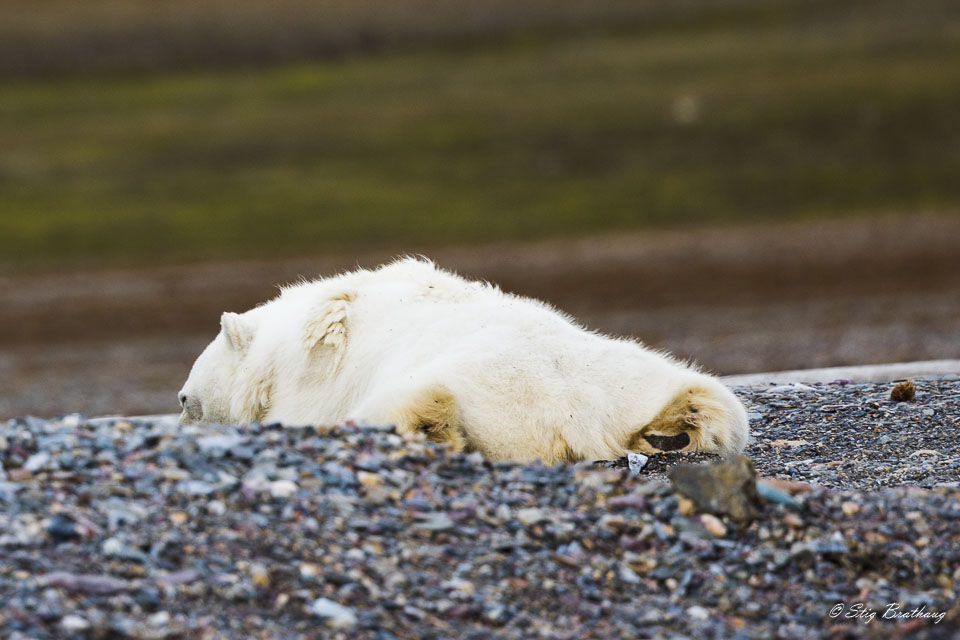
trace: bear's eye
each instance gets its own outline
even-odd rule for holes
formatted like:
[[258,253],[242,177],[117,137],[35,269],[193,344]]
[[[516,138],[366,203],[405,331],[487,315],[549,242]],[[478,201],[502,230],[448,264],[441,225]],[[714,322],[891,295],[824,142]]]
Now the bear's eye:
[[185,408],[187,402],[188,396],[184,393],[180,393],[179,396],[179,401],[181,408]]

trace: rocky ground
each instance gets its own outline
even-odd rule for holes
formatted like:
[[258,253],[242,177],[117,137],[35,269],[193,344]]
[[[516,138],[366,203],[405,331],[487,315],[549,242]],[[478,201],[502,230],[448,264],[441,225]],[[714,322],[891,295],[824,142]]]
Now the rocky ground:
[[451,456],[437,446],[375,429],[262,427],[178,428],[172,420],[13,419],[0,426],[0,632],[3,638],[463,638],[952,638],[960,634],[960,438],[960,380],[919,380],[913,400],[893,402],[890,383],[739,388],[752,417],[749,457],[718,465],[711,456],[674,454],[571,466],[492,464],[477,454]]

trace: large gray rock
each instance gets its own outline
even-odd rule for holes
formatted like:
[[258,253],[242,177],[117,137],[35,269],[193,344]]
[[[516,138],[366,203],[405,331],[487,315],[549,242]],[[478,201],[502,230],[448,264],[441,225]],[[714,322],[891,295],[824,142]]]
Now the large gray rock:
[[758,516],[762,502],[757,490],[756,473],[750,458],[742,455],[715,463],[695,465],[683,464],[675,467],[667,474],[674,489],[691,500],[700,511],[729,515],[734,521],[747,522]]

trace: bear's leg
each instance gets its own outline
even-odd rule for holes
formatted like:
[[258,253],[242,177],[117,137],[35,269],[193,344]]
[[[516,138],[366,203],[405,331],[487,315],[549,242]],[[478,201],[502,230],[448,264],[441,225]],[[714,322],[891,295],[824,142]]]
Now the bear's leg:
[[467,443],[463,433],[458,404],[455,397],[445,386],[438,384],[410,392],[390,393],[385,395],[384,400],[367,403],[368,410],[362,409],[356,413],[359,420],[370,423],[378,421],[396,425],[399,433],[423,432],[429,440],[440,443],[448,443],[454,452],[464,451]]
[[675,395],[650,422],[632,435],[627,445],[628,450],[650,453],[681,450],[710,452],[725,454],[735,453],[741,449],[746,439],[746,424],[740,425],[740,418],[713,392],[703,387],[693,386]]

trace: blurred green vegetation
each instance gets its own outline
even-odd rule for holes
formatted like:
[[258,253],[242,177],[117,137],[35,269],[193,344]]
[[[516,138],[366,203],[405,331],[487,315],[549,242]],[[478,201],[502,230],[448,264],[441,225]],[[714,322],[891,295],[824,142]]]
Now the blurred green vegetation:
[[371,52],[230,66],[153,61],[149,73],[137,68],[55,68],[56,75],[10,73],[0,91],[0,262],[88,259],[123,260],[299,253],[374,245],[396,246],[527,237],[659,225],[725,222],[776,216],[957,208],[960,195],[960,9],[945,1],[834,3],[746,1],[691,3],[657,23],[648,13],[630,22],[614,12],[603,29],[594,18],[585,29],[508,23],[466,43],[434,37],[384,55]]

